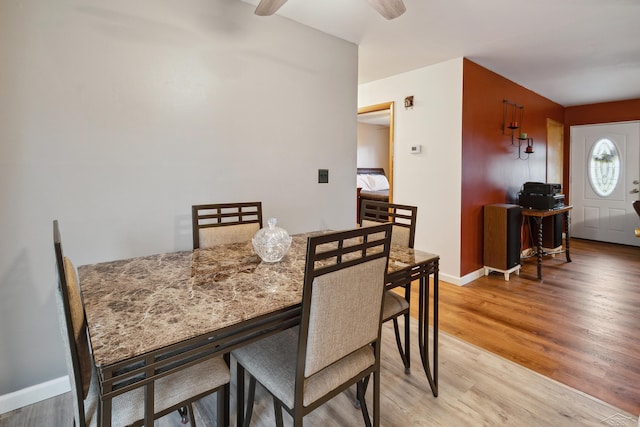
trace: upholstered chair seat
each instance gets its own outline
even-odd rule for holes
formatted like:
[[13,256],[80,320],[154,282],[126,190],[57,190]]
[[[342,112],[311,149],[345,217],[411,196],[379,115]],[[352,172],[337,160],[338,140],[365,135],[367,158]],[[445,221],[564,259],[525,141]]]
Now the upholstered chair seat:
[[[417,214],[417,207],[363,199],[359,212],[359,226],[368,226],[388,222],[393,223],[392,244],[403,247],[410,248],[414,247]],[[405,373],[410,373],[410,338],[409,321],[411,289],[409,285],[404,288],[397,288],[404,290],[403,295],[399,295],[396,290],[386,290],[384,298],[383,321],[393,320],[397,347],[405,368]],[[400,316],[404,316],[404,340],[401,338],[398,321]]]
[[[236,350],[233,354],[237,361],[247,370],[279,400],[290,409],[294,405],[295,375],[299,327],[295,327],[288,330]],[[364,347],[305,379],[303,405],[309,406],[338,387],[352,378],[355,372],[363,372],[375,363],[375,355],[372,347]]]
[[[308,241],[300,325],[239,348],[231,352],[238,365],[238,384],[243,383],[245,370],[250,374],[249,401],[244,425],[248,427],[251,417],[256,380],[273,395],[277,427],[283,426],[282,407],[293,416],[293,426],[301,426],[304,415],[352,385],[357,384],[359,400],[364,402],[365,383],[372,374],[374,378],[374,408],[373,425],[379,425],[380,375],[380,351],[379,347],[383,297],[391,237],[391,224],[386,224],[310,237]],[[361,408],[366,425],[372,425],[366,404],[362,403]]]
[[382,318],[383,322],[390,320],[398,316],[398,313],[402,313],[406,312],[409,308],[409,304],[404,296],[392,291],[386,291],[384,296],[383,309],[383,316]]
[[[221,357],[216,357],[200,363],[177,373],[162,378],[155,383],[154,398],[155,413],[167,413],[166,408],[172,408],[170,412],[179,407],[194,396],[204,396],[211,393],[213,389],[219,388],[230,382],[229,368]],[[115,397],[112,402],[112,427],[122,426],[142,425],[144,417],[144,391],[142,387]],[[97,410],[99,397],[97,379],[94,368],[88,393],[83,402],[86,426],[93,427],[99,425],[97,418]]]

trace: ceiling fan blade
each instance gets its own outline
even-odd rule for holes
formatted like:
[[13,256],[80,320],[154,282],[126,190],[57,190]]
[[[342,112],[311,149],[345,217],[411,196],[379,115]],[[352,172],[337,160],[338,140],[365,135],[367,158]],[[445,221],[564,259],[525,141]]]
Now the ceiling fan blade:
[[389,20],[396,18],[403,14],[407,10],[402,0],[368,0],[369,2],[374,8],[379,13],[385,18]]
[[261,16],[269,16],[274,14],[281,6],[285,4],[287,0],[261,0],[256,9],[254,14]]

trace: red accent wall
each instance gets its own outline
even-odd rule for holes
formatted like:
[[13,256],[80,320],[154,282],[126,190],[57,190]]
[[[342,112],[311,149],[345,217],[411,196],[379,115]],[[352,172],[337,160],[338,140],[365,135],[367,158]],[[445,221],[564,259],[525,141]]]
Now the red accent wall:
[[567,129],[571,126],[578,125],[640,120],[640,99],[634,99],[624,101],[610,102],[570,107],[565,108],[565,118],[564,122]]
[[[461,258],[460,273],[462,277],[483,267],[483,205],[498,203],[514,203],[523,183],[529,181],[546,181],[546,121],[548,117],[563,124],[565,108],[469,60],[464,59],[463,68],[462,143]],[[534,153],[526,160],[517,159],[518,148],[511,145],[511,138],[502,132],[504,98],[524,106],[524,119],[521,131],[526,132],[534,140]]]

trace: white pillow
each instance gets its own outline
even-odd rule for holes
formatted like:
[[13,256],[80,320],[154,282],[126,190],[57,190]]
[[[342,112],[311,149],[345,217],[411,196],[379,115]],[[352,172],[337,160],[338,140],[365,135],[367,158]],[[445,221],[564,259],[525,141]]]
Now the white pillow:
[[370,187],[369,181],[367,177],[367,175],[359,174],[357,176],[357,188],[361,188],[363,190],[368,191],[372,191]]
[[389,188],[389,183],[385,175],[368,175],[367,178],[369,181],[369,186],[371,191],[375,191],[388,190]]

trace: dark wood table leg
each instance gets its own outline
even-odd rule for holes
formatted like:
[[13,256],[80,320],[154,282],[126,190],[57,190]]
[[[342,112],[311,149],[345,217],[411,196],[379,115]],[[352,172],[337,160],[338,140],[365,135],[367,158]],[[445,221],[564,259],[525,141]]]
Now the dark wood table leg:
[[[145,395],[144,404],[145,408],[144,415],[144,427],[154,427],[155,403],[154,401],[155,397],[155,381],[151,381],[143,386]],[[155,368],[153,367],[155,360],[155,356],[149,354],[145,359],[145,378],[152,378],[155,373]]]
[[438,393],[438,350],[439,344],[438,342],[439,332],[439,270],[438,263],[436,262],[433,281],[434,288],[433,289],[433,306],[434,304],[433,313],[434,311],[433,320],[434,343],[433,354],[433,385],[435,388],[434,396],[437,397]]
[[438,270],[437,263],[434,272],[434,308],[433,343],[433,374],[431,370],[429,343],[429,315],[430,311],[429,296],[429,274],[425,274],[420,280],[419,297],[418,330],[419,346],[422,363],[431,389],[435,398],[438,394],[438,333]]
[[110,402],[104,402],[101,395],[98,401],[97,415],[98,427],[111,426],[111,421],[110,417],[105,417],[104,414],[105,407],[111,410]]
[[112,397],[106,398],[103,395],[112,391],[112,386],[109,382],[105,384],[104,380],[113,378],[111,370],[106,372],[99,372],[98,375],[102,384],[97,387],[101,390],[98,401],[97,418],[98,423],[96,424],[100,427],[111,427],[112,423]]
[[[403,362],[405,362],[405,374],[409,375],[411,372],[410,347],[410,337],[411,333],[410,329],[405,325],[408,325],[410,321],[410,314],[408,311],[404,316],[405,327],[404,328],[404,358]],[[405,298],[410,307],[411,303],[411,289],[412,285],[410,281],[409,283],[404,286],[405,290]],[[397,321],[397,319],[393,321]]]
[[151,381],[144,386],[145,396],[144,404],[145,408],[144,413],[144,427],[153,427],[154,423],[154,414],[155,410],[154,399],[154,391],[155,385],[153,381]]
[[543,248],[542,250],[543,242],[543,238],[542,217],[536,216],[534,218],[538,232],[537,247],[537,276],[539,280],[542,280],[542,266]]
[[569,211],[568,211],[564,213],[565,219],[565,253],[567,262],[571,262],[570,251],[570,218]]
[[[223,422],[223,427],[230,427],[230,384],[228,384],[223,387],[222,394],[223,404],[218,406],[219,408],[222,406],[225,408]],[[231,367],[231,360],[230,353],[226,353],[222,356],[229,370]],[[218,394],[217,399],[221,398]],[[191,415],[194,416],[194,414]],[[220,417],[217,418],[220,419]]]
[[244,386],[245,382],[245,371],[243,367],[236,361],[236,408],[237,413],[236,420],[236,427],[242,427],[244,424],[244,414],[245,416],[244,408],[245,390]]

